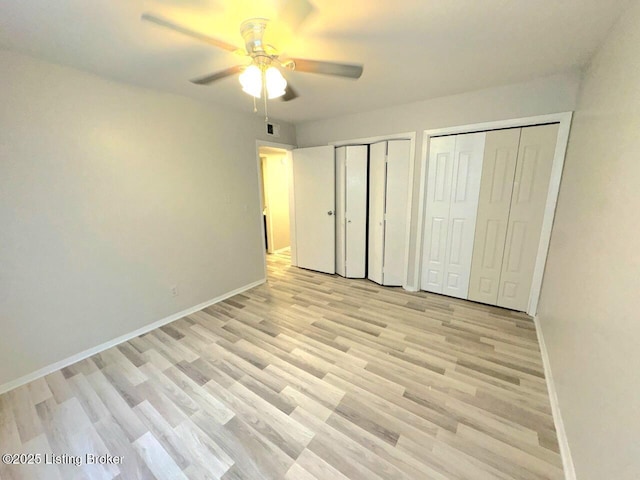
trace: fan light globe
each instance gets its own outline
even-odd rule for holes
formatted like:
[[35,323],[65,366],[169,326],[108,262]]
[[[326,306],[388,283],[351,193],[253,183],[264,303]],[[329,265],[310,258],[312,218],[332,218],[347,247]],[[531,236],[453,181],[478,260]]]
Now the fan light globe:
[[259,98],[261,97],[262,85],[262,74],[261,69],[254,65],[250,65],[252,66],[247,67],[244,72],[240,75],[239,79],[241,86],[242,84],[243,91],[254,97]]
[[277,68],[272,66],[267,69],[265,73],[267,94],[269,99],[277,98],[284,95],[287,84],[285,79]]

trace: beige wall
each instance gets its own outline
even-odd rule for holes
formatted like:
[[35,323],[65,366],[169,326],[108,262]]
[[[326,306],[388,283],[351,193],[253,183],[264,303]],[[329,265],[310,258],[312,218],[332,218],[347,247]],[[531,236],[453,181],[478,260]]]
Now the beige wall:
[[[264,277],[255,139],[265,139],[263,118],[202,105],[188,99],[134,87],[0,50],[0,290],[0,385]],[[282,123],[280,141],[295,144],[294,128]],[[171,297],[170,286],[179,286],[179,296]]]
[[615,27],[586,72],[572,129],[543,287],[539,315],[578,480],[637,479],[640,475],[640,3],[636,0]]
[[416,148],[414,162],[415,167],[412,221],[414,228],[411,235],[409,273],[410,277],[414,276],[413,268],[416,248],[415,244],[417,217],[423,130],[561,112],[571,111],[575,108],[580,79],[580,72],[574,71],[525,83],[504,86],[419,102],[368,112],[324,120],[309,122],[296,125],[297,142],[300,147],[324,145],[330,142],[409,132],[416,132]]
[[289,167],[286,154],[280,155],[269,154],[263,157],[264,191],[265,199],[265,203],[267,210],[268,234],[270,242],[269,249],[270,252],[281,250],[290,246],[289,194]]

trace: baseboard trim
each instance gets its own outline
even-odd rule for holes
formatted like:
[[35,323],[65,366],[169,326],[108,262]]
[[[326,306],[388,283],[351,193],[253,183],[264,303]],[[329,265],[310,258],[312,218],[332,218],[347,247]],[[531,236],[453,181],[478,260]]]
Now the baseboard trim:
[[141,335],[191,314],[236,295],[242,293],[266,282],[266,279],[262,279],[231,291],[212,299],[152,323],[133,331],[91,348],[83,351],[4,384],[0,385],[0,394],[2,394],[75,363]]
[[553,379],[551,370],[549,357],[538,316],[534,316],[534,321],[542,358],[547,388],[550,400],[551,407],[563,465],[565,480],[576,480],[576,474],[564,425],[559,405],[557,393]]

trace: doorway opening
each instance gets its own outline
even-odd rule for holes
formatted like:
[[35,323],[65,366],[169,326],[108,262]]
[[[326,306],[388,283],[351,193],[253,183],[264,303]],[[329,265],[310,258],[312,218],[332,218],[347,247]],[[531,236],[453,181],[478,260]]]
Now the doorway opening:
[[289,192],[290,174],[290,152],[286,149],[269,146],[259,146],[258,151],[262,192],[262,218],[264,229],[265,250],[267,254],[277,254],[290,252],[291,246],[290,223],[290,196]]

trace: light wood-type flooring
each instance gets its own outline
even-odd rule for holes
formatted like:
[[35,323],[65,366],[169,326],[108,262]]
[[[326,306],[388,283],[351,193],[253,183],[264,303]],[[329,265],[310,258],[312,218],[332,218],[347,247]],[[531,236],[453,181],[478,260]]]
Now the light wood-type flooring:
[[290,267],[287,255],[268,256],[269,282],[0,396],[0,453],[50,453],[82,456],[87,453],[123,455],[124,465],[0,465],[1,479],[279,479],[291,480],[470,479],[561,479],[562,467],[533,321],[523,314],[426,293],[410,293],[398,288],[381,287],[366,280],[351,280]]

